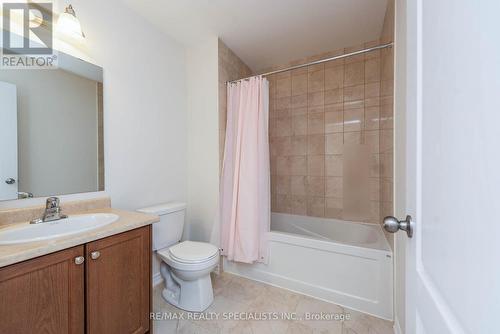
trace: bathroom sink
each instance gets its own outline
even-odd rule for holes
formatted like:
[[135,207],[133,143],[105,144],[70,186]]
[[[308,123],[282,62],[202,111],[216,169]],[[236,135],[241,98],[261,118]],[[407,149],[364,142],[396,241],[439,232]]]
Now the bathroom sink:
[[52,239],[76,234],[97,229],[118,220],[118,215],[106,213],[95,213],[91,214],[71,215],[67,218],[55,221],[35,224],[26,223],[18,224],[0,230],[0,245],[5,245],[25,243]]

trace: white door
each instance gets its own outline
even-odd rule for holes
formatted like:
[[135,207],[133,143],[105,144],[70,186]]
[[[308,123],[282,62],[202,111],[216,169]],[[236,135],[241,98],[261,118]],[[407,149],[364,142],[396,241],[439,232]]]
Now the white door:
[[17,145],[17,103],[16,86],[12,84],[4,82],[0,82],[0,200],[17,199],[18,183],[18,168]]
[[406,211],[414,218],[414,237],[407,240],[406,269],[406,334],[425,333],[437,334],[456,333],[487,334],[500,333],[500,65],[500,2],[496,0],[408,0],[406,12],[407,40],[406,171]]

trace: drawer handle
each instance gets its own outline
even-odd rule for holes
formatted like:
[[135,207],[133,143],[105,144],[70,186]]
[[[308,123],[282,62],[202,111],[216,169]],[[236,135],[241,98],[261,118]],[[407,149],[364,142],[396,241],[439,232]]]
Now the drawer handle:
[[75,264],[80,265],[83,263],[84,263],[85,258],[82,256],[78,256],[77,258],[76,256],[74,260]]
[[100,256],[101,255],[99,251],[95,251],[91,252],[91,258],[94,260],[98,259]]

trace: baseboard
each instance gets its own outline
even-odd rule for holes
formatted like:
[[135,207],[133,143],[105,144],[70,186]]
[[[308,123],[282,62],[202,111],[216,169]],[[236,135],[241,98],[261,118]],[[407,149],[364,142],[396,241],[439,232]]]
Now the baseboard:
[[398,319],[396,318],[394,322],[393,328],[394,330],[394,334],[403,334],[403,333],[400,326]]
[[154,273],[152,280],[153,287],[163,282],[163,279],[160,272],[159,272],[155,274]]

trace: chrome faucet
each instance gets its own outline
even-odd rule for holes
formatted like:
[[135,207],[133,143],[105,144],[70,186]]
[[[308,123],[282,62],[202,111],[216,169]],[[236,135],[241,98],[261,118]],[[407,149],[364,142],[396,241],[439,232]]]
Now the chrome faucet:
[[53,221],[67,218],[67,215],[65,215],[61,214],[61,209],[59,205],[59,198],[55,197],[49,197],[46,201],[46,206],[45,211],[42,217],[31,221],[30,223],[32,224],[36,224],[40,223]]

